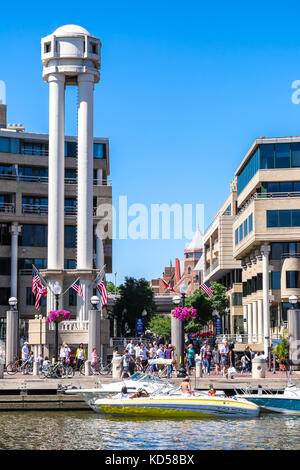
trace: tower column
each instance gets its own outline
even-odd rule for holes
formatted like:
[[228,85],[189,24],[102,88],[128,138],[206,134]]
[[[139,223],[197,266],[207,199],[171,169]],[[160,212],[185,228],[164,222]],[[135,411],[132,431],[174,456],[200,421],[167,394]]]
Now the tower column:
[[269,305],[269,259],[270,245],[262,245],[261,248],[262,259],[263,283],[263,319],[264,349],[264,353],[268,355],[269,343],[270,322]]
[[252,303],[252,315],[253,333],[253,342],[257,342],[257,303],[258,302],[254,301]]
[[248,342],[251,343],[252,341],[252,315],[251,308],[252,306],[250,302],[247,306],[248,312]]
[[77,269],[93,269],[93,100],[94,78],[93,74],[82,74],[78,76],[78,167],[78,188],[77,211]]
[[258,323],[258,342],[261,343],[263,342],[263,317],[262,304],[262,300],[260,299],[258,299],[257,304]]
[[64,269],[64,127],[65,105],[65,76],[62,74],[54,73],[49,75],[48,82],[49,80],[49,165],[48,206],[48,269]]
[[244,334],[247,334],[248,330],[247,319],[247,305],[243,305],[243,326]]

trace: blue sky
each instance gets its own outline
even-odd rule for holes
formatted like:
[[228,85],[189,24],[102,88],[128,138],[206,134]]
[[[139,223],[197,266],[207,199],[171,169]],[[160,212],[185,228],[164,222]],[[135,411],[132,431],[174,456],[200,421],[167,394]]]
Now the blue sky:
[[[113,200],[116,205],[120,195],[128,196],[128,204],[141,203],[149,207],[153,203],[205,204],[205,227],[229,192],[230,181],[239,162],[255,138],[262,136],[298,135],[300,130],[300,107],[292,103],[292,82],[300,79],[300,45],[299,24],[300,4],[296,2],[221,2],[179,1],[125,2],[118,1],[60,2],[54,0],[48,4],[37,2],[14,2],[13,6],[7,3],[1,6],[0,46],[1,55],[0,78],[7,83],[8,122],[23,123],[28,131],[48,132],[48,86],[42,79],[42,66],[40,56],[40,39],[64,24],[80,24],[102,40],[102,58],[101,81],[95,88],[95,104],[94,135],[110,138],[111,176],[113,183]],[[164,266],[177,257],[181,257],[187,240],[116,240],[113,244],[113,271],[117,272],[117,281],[121,282],[126,275],[150,279],[161,276]],[[76,134],[75,103],[75,89],[68,89],[67,95],[66,134]]]

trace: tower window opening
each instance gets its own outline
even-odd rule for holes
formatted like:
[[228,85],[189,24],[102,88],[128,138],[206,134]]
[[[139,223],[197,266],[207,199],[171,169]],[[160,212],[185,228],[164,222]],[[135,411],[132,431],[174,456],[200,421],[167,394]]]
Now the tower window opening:
[[47,42],[49,43],[45,43],[44,48],[44,52],[47,53],[51,52],[51,42]]

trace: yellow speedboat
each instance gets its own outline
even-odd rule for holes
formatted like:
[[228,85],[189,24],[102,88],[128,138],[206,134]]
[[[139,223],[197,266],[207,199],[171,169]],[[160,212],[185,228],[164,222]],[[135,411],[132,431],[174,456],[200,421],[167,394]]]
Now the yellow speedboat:
[[98,412],[112,415],[131,416],[137,416],[155,418],[200,418],[240,416],[259,416],[260,407],[244,399],[227,397],[211,396],[203,393],[195,394],[190,396],[185,393],[178,392],[170,394],[163,393],[151,395],[147,397],[129,398],[122,398],[118,396],[109,398],[95,400],[93,404],[93,409]]

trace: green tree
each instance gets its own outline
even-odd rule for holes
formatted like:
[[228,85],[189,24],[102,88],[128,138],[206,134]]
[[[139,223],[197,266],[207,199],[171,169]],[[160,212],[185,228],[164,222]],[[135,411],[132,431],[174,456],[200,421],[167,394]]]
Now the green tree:
[[171,319],[168,315],[166,318],[163,314],[157,314],[152,317],[152,318],[149,323],[148,327],[152,333],[154,333],[158,336],[162,336],[165,338],[170,338],[171,336]]
[[109,281],[107,283],[107,291],[110,293],[116,293],[114,292],[118,293],[119,292],[119,288],[117,286],[115,289],[115,284],[113,282]]
[[119,286],[119,292],[120,296],[116,301],[114,309],[114,314],[117,316],[119,325],[122,332],[124,333],[124,326],[126,321],[133,335],[136,329],[136,318],[142,318],[141,314],[145,309],[148,315],[144,317],[144,327],[147,327],[152,315],[156,310],[156,306],[154,300],[154,294],[148,281],[147,282],[144,278],[138,279],[131,277],[125,277],[125,283]]
[[185,331],[193,333],[197,332],[202,327],[206,325],[208,321],[212,320],[212,311],[217,310],[220,315],[224,314],[225,309],[229,307],[229,301],[227,297],[226,291],[226,287],[216,282],[211,282],[211,286],[214,294],[213,297],[208,297],[201,288],[196,290],[192,296],[186,298],[185,305],[188,306],[192,306],[197,309],[197,313],[196,317],[185,322]]

